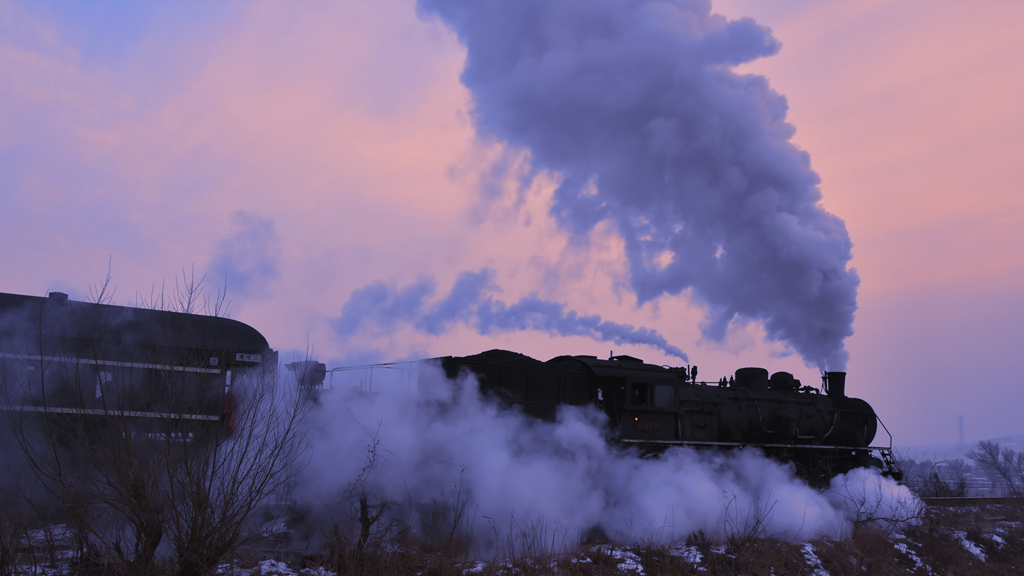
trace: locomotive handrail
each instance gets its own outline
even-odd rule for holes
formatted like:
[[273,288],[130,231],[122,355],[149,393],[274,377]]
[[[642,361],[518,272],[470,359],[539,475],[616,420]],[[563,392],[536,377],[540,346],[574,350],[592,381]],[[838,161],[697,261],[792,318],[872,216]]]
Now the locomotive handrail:
[[892,450],[892,435],[888,430],[884,423],[881,419],[876,412],[876,418],[877,422],[881,425],[883,429],[889,437],[889,445],[887,449]]
[[330,376],[328,383],[328,389],[333,389],[334,385],[334,372],[347,372],[359,370],[366,370],[369,374],[368,382],[364,381],[360,382],[361,387],[364,387],[366,392],[372,391],[373,385],[373,373],[375,369],[395,369],[412,371],[414,366],[421,362],[420,360],[413,360],[409,361],[393,362],[374,364],[370,364],[351,366],[345,366],[332,368],[327,371]]
[[[821,438],[828,438],[833,433],[835,429],[836,423],[838,421],[839,411],[838,409],[833,410],[833,417],[831,426],[829,430]],[[819,410],[820,412],[820,407]]]

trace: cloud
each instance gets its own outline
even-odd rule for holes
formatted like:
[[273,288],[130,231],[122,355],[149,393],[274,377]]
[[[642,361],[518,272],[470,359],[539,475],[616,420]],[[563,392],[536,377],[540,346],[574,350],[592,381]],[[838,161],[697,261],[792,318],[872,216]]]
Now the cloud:
[[859,277],[849,266],[852,245],[843,222],[820,207],[819,177],[811,170],[808,155],[790,142],[794,129],[786,122],[787,102],[760,76],[734,74],[730,67],[778,52],[780,44],[767,29],[748,19],[730,20],[710,13],[709,2],[522,1],[513,3],[454,0],[419,0],[420,11],[439,16],[451,26],[468,51],[461,82],[472,91],[474,124],[482,134],[529,150],[535,168],[561,175],[551,211],[564,228],[580,236],[589,233],[601,221],[612,221],[625,242],[631,286],[641,303],[687,290],[707,307],[704,338],[721,341],[733,319],[761,321],[769,338],[788,342],[811,365],[841,370],[848,359],[843,340],[851,334]]
[[422,315],[425,299],[433,293],[435,286],[433,279],[423,279],[402,289],[398,289],[381,281],[375,282],[354,291],[342,308],[341,315],[333,324],[335,332],[342,336],[352,336],[361,328],[371,323],[376,327],[385,331],[392,331],[398,323],[411,322]]

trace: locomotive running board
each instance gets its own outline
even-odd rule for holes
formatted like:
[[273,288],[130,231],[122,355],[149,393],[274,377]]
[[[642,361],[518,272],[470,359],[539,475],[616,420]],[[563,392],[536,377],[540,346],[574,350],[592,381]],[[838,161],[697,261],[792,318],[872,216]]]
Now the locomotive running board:
[[694,441],[660,440],[628,439],[619,439],[619,442],[633,444],[649,444],[669,446],[718,447],[729,447],[742,448],[746,447],[763,448],[783,448],[825,450],[855,450],[884,451],[891,450],[891,447],[879,446],[842,446],[828,445],[794,444],[749,443],[727,442]]

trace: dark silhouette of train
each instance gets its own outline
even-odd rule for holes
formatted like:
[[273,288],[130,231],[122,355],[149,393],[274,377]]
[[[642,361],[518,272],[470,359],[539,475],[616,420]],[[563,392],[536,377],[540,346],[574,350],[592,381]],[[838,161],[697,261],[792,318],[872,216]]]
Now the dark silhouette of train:
[[634,445],[646,454],[655,454],[674,445],[723,449],[757,448],[773,458],[795,464],[798,474],[813,484],[825,484],[832,477],[858,467],[874,467],[899,480],[901,475],[892,453],[890,436],[888,446],[871,446],[879,421],[872,407],[863,400],[845,396],[845,372],[830,372],[823,374],[823,391],[802,385],[788,372],[771,373],[762,368],[740,368],[731,378],[713,382],[697,381],[697,368],[673,368],[648,364],[639,359],[622,355],[605,360],[592,356],[559,356],[544,362],[513,352],[493,350],[472,356],[436,358],[449,378],[455,378],[468,371],[476,375],[482,392],[537,418],[553,419],[560,405],[595,405],[607,415],[610,437],[620,443]]
[[[98,435],[137,433],[163,438],[194,439],[196,434],[230,432],[234,415],[233,389],[240,374],[264,367],[277,369],[277,354],[255,328],[228,318],[72,301],[63,293],[52,293],[46,298],[0,293],[0,413],[46,425],[45,418],[61,418],[64,425],[49,430]],[[868,402],[845,396],[845,372],[826,372],[822,391],[802,385],[787,372],[768,373],[764,368],[740,368],[729,380],[698,382],[696,368],[654,366],[632,357],[559,356],[544,362],[513,352],[493,350],[472,356],[432,358],[451,379],[472,371],[482,393],[537,418],[554,419],[560,405],[595,406],[607,415],[610,439],[653,455],[675,445],[721,449],[756,448],[777,459],[793,463],[802,477],[817,485],[856,467],[875,467],[896,478],[901,476],[889,446],[872,446],[880,422]],[[327,373],[324,364],[307,360],[287,366],[298,375],[299,386],[320,389]],[[340,368],[330,371],[333,383],[336,370],[354,374],[359,368]],[[415,381],[417,369],[402,372]]]

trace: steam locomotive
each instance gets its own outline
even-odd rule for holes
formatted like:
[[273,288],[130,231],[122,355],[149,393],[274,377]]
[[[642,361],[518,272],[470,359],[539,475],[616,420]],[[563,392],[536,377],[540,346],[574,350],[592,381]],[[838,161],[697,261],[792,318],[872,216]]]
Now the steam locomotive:
[[676,445],[725,449],[757,448],[775,459],[795,464],[798,474],[813,484],[825,484],[834,476],[858,467],[874,467],[898,480],[902,477],[892,453],[891,435],[888,446],[872,446],[880,421],[867,401],[845,396],[845,372],[828,372],[823,375],[823,391],[802,384],[788,372],[771,373],[762,368],[740,368],[730,379],[716,382],[697,381],[697,368],[673,368],[648,364],[637,358],[621,355],[604,360],[593,356],[560,356],[544,362],[514,352],[491,350],[474,356],[435,358],[450,379],[470,371],[477,377],[481,391],[538,418],[553,419],[559,405],[594,405],[606,413],[611,437],[618,442],[637,447],[646,454],[654,454]]

